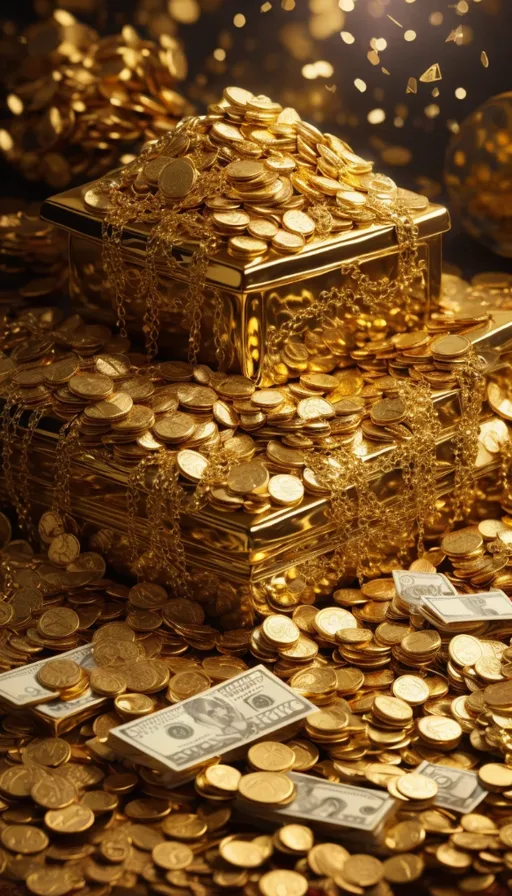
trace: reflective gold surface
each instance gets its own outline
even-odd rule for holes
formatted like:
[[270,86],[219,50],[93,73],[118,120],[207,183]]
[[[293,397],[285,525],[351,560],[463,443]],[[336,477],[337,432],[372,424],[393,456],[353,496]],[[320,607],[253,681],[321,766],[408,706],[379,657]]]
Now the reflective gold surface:
[[[203,306],[200,360],[206,363],[215,362],[214,327],[218,329],[226,360],[225,367],[261,381],[269,328],[279,328],[300,311],[307,309],[323,290],[343,287],[342,265],[358,259],[364,272],[372,278],[393,277],[396,269],[396,235],[392,226],[372,224],[357,230],[311,241],[300,254],[284,257],[272,252],[268,260],[243,263],[222,249],[209,261]],[[112,291],[106,282],[101,260],[101,219],[83,206],[82,188],[68,191],[47,201],[43,208],[43,217],[70,231],[70,287],[73,309],[98,322],[115,323],[116,317]],[[378,332],[384,320],[398,332],[417,326],[436,305],[439,297],[441,276],[441,234],[449,229],[449,215],[444,207],[432,205],[413,219],[419,230],[418,254],[425,263],[424,283],[419,283],[412,297],[403,296],[403,304],[379,316],[331,311],[322,325],[338,330],[348,349],[356,346],[361,333]],[[184,244],[172,249],[179,263],[176,279],[169,279],[163,263],[159,263],[160,348],[169,358],[187,358],[188,324],[181,309],[187,286],[187,266],[194,247]],[[125,263],[137,273],[143,261],[149,228],[143,225],[125,227],[123,242]],[[127,324],[130,332],[140,335],[145,308],[141,301],[127,306]],[[299,339],[319,328],[320,320],[313,318]],[[214,287],[220,297],[220,320],[215,321]],[[278,356],[273,364],[281,373]]]

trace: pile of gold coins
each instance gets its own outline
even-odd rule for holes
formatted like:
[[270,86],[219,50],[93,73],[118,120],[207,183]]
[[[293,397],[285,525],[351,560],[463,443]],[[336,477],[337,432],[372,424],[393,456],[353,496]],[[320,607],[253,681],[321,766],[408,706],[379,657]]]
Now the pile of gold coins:
[[[130,887],[145,893],[200,894],[234,890],[248,896],[306,896],[307,889],[376,896],[389,895],[414,880],[432,895],[442,886],[457,893],[505,893],[512,875],[512,770],[510,766],[512,718],[512,629],[486,622],[477,632],[450,635],[425,628],[414,613],[395,622],[397,596],[390,576],[369,581],[360,588],[342,588],[316,606],[314,591],[297,589],[303,600],[290,613],[277,613],[258,597],[258,628],[220,633],[208,623],[209,603],[169,597],[163,586],[143,582],[129,587],[111,578],[100,554],[81,551],[78,539],[63,530],[58,517],[48,513],[39,522],[44,551],[36,554],[24,540],[12,540],[8,518],[0,516],[1,559],[4,581],[0,610],[1,670],[16,669],[43,657],[36,680],[66,703],[93,689],[100,705],[49,733],[30,709],[7,711],[0,730],[0,870],[6,880],[23,885],[35,896],[61,896],[83,887],[94,892]],[[318,707],[284,741],[269,737],[239,750],[235,759],[214,758],[169,790],[161,772],[122,759],[106,741],[112,728],[197,695],[257,664],[262,663]],[[354,785],[386,792],[396,805],[371,844],[356,829],[341,847],[337,835],[303,813],[297,820],[278,817],[296,802],[298,782],[295,771],[311,780]],[[436,806],[443,773],[473,773],[484,802],[468,812]],[[481,536],[474,527],[446,537],[428,553],[446,573],[464,541],[469,556]],[[95,663],[91,670],[59,654],[90,642]],[[426,557],[413,563],[412,570],[427,573],[437,569]],[[422,771],[424,762],[435,764],[441,774],[437,780]],[[381,607],[378,623],[371,607]]]
[[190,113],[191,107],[176,89],[177,83],[185,77],[188,66],[180,43],[169,35],[162,36],[159,43],[142,39],[131,26],[125,26],[119,34],[101,38],[93,29],[77,21],[71,13],[58,8],[47,21],[31,25],[13,44],[15,48],[13,63],[6,72],[7,102],[12,118],[0,132],[0,149],[8,161],[15,165],[29,181],[43,180],[53,189],[64,189],[73,181],[94,178],[117,166],[123,155],[146,140],[155,139],[172,128],[181,116]]
[[67,273],[67,240],[61,231],[46,223],[42,222],[39,216],[39,203],[23,203],[16,199],[4,199],[0,205],[0,272],[2,276],[2,289],[0,293],[0,304],[4,306],[20,304],[20,299],[31,305],[43,298],[47,301],[61,292],[65,284]]
[[383,209],[393,209],[398,204],[409,213],[427,208],[428,200],[423,196],[398,188],[390,178],[372,173],[372,163],[361,158],[340,138],[303,121],[294,109],[283,107],[266,96],[256,96],[243,88],[227,87],[220,102],[209,106],[207,116],[185,119],[172,135],[147,148],[134,164],[124,169],[116,180],[94,183],[84,194],[84,204],[98,213],[112,212],[111,186],[118,190],[117,207],[133,202],[134,194],[140,200],[158,200],[153,209],[158,216],[162,213],[161,203],[177,207],[180,212],[198,209],[214,235],[227,244],[230,253],[246,263],[263,256],[271,249],[285,255],[299,253],[312,238],[352,229],[353,225],[365,226],[377,220]]
[[[164,451],[175,457],[182,485],[189,489],[208,479],[211,457],[221,454],[227,461],[222,473],[212,474],[206,494],[212,507],[228,512],[240,510],[259,515],[274,507],[300,506],[305,495],[325,495],[329,491],[307,464],[311,450],[347,446],[359,453],[381,444],[406,442],[412,437],[409,410],[400,393],[402,380],[426,380],[433,389],[446,390],[458,387],[457,371],[472,346],[466,334],[490,325],[486,314],[475,318],[440,316],[422,330],[371,341],[352,351],[342,367],[329,372],[305,372],[287,385],[259,388],[243,376],[218,373],[206,366],[170,361],[152,365],[149,377],[146,357],[130,350],[130,342],[102,325],[85,324],[77,314],[67,318],[57,309],[39,309],[18,315],[18,330],[7,337],[0,375],[4,396],[14,396],[19,405],[29,409],[41,408],[62,421],[79,421],[81,445],[104,451],[120,466],[129,470],[146,458]],[[494,408],[503,417],[501,405]]]

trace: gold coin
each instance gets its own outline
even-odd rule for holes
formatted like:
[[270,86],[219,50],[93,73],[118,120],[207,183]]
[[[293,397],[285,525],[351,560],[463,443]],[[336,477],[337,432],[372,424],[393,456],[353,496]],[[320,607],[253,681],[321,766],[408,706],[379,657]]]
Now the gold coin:
[[37,679],[42,686],[51,690],[56,690],[73,687],[80,681],[81,673],[81,669],[79,665],[72,660],[60,659],[54,659],[47,662],[37,671]]
[[283,226],[292,233],[300,235],[306,239],[314,235],[315,231],[315,222],[308,214],[299,210],[289,210],[284,213],[282,220]]
[[438,790],[437,784],[434,779],[428,777],[420,774],[410,773],[396,778],[396,788],[400,794],[410,800],[417,800],[421,801],[434,799],[437,794]]
[[36,780],[30,791],[31,798],[39,805],[47,809],[61,809],[68,806],[76,800],[77,796],[77,791],[72,782],[56,776],[46,775]]
[[36,827],[29,825],[8,825],[1,831],[0,838],[4,847],[12,852],[27,855],[38,853],[47,847],[49,843],[49,839],[45,832]]
[[313,847],[314,841],[313,831],[307,826],[300,824],[287,824],[280,828],[277,833],[279,841],[286,849],[296,853],[306,853]]
[[69,390],[75,395],[87,401],[97,401],[105,398],[113,392],[114,385],[112,379],[107,376],[99,374],[81,374],[73,376],[69,381],[68,386]]
[[208,828],[207,823],[200,818],[196,814],[177,812],[165,818],[162,824],[162,830],[167,836],[174,837],[179,840],[199,840],[206,832]]
[[195,425],[191,418],[186,414],[179,412],[172,414],[165,414],[158,418],[153,427],[153,431],[156,437],[164,442],[179,443],[185,441],[193,435],[195,429]]
[[463,336],[455,334],[448,335],[439,337],[433,340],[430,345],[431,352],[435,358],[448,359],[461,357],[469,351],[471,344],[469,340]]
[[183,700],[208,690],[211,686],[211,680],[205,672],[198,670],[187,670],[189,671],[180,672],[174,675],[169,681],[169,691],[175,699],[174,703]]
[[80,554],[80,544],[78,540],[74,535],[64,533],[53,538],[48,549],[48,559],[53,563],[59,566],[66,566],[77,559]]
[[92,826],[94,822],[94,814],[90,808],[81,804],[76,803],[60,809],[52,810],[47,811],[44,818],[46,826],[55,833],[70,834],[83,832]]
[[188,845],[182,843],[171,841],[165,841],[154,846],[152,850],[152,858],[155,865],[166,870],[177,870],[187,868],[192,862],[194,858],[194,854]]
[[35,896],[63,896],[73,890],[81,888],[84,884],[80,868],[73,868],[63,867],[58,866],[54,868],[50,867],[41,867],[36,870],[32,870],[25,879],[27,889]]
[[405,884],[420,878],[424,870],[424,862],[422,857],[411,853],[403,853],[398,856],[393,856],[387,859],[383,863],[383,876],[384,880],[390,883],[401,884]]
[[486,763],[478,769],[478,778],[480,783],[485,789],[497,792],[509,791],[512,787],[512,768],[500,763]]
[[236,838],[236,836],[228,836],[223,839],[219,845],[219,851],[223,860],[238,868],[257,868],[265,861],[267,857],[263,848],[255,842]]
[[418,676],[406,674],[396,678],[392,684],[392,692],[394,697],[399,698],[411,706],[416,706],[420,705],[430,698],[430,692],[428,686],[424,680]]
[[483,544],[483,539],[480,533],[475,529],[466,528],[452,532],[444,536],[441,542],[441,550],[449,556],[460,557],[472,554],[480,550]]
[[450,658],[457,666],[462,667],[467,665],[471,666],[482,657],[483,653],[480,641],[471,635],[461,634],[451,638],[449,645],[449,652]]
[[288,771],[293,767],[295,760],[295,754],[291,747],[285,744],[279,742],[269,741],[262,741],[252,746],[248,751],[247,758],[249,763],[254,769],[264,772],[284,772]]
[[305,238],[300,234],[292,233],[283,229],[279,229],[272,239],[272,247],[279,252],[286,254],[294,254],[302,250],[305,244]]
[[58,639],[67,637],[78,630],[80,623],[79,615],[72,609],[63,607],[54,607],[45,611],[38,620],[37,629],[40,635],[52,639]]
[[114,669],[107,669],[100,667],[92,669],[90,673],[89,682],[91,689],[97,693],[106,696],[117,696],[126,690],[126,679],[122,672]]
[[403,700],[385,695],[377,695],[374,699],[372,707],[372,711],[382,720],[405,725],[411,721],[413,717],[413,713],[409,704]]
[[87,791],[81,798],[81,803],[92,810],[95,816],[114,811],[117,807],[119,802],[118,797],[114,794],[99,790],[97,791]]
[[383,878],[383,863],[375,857],[364,854],[352,854],[346,861],[342,869],[342,877],[350,883],[358,886],[369,887],[376,885]]
[[314,626],[317,632],[328,641],[335,641],[337,631],[340,629],[357,628],[358,624],[354,616],[347,610],[336,607],[327,607],[317,613],[314,619]]
[[261,771],[243,775],[239,783],[238,792],[245,799],[255,804],[277,806],[288,803],[293,797],[295,792],[294,784],[286,775],[269,771]]
[[217,790],[228,793],[236,793],[241,776],[241,773],[234,767],[222,764],[208,766],[204,772],[204,777],[208,785]]
[[420,718],[417,723],[418,731],[421,737],[429,743],[439,747],[451,747],[456,745],[462,736],[462,729],[460,725],[457,721],[437,715],[431,715]]
[[278,224],[271,220],[261,217],[263,218],[254,218],[250,220],[247,226],[248,233],[253,237],[263,240],[271,241],[278,231],[279,227]]
[[267,470],[263,463],[258,461],[245,462],[232,467],[227,478],[227,483],[228,489],[236,495],[259,494],[266,491],[269,481],[269,475]]
[[158,176],[158,187],[167,199],[180,199],[185,197],[190,191],[196,182],[197,176],[197,170],[192,160],[185,158],[174,159],[162,168]]
[[300,635],[300,631],[296,624],[292,620],[285,616],[280,614],[273,614],[266,617],[262,625],[262,630],[265,637],[271,645],[278,648],[282,647],[284,648],[293,646],[298,640]]
[[258,886],[262,896],[305,896],[308,889],[308,879],[303,875],[296,871],[284,869],[276,869],[268,872],[261,876],[258,882]]

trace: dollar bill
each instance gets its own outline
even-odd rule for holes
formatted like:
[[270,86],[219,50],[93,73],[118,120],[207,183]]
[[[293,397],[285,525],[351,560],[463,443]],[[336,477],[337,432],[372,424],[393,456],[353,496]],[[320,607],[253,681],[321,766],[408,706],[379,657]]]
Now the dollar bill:
[[[49,660],[43,659],[28,665],[0,674],[0,699],[14,707],[31,707],[36,706],[42,710],[41,704],[48,704],[44,710],[50,715],[67,714],[68,709],[73,710],[73,704],[80,703],[82,707],[85,699],[98,701],[102,698],[95,697],[90,690],[75,701],[66,702],[58,700],[58,692],[52,691],[42,686],[37,679],[37,673]],[[59,658],[72,660],[82,667],[89,669],[95,665],[91,645],[85,645],[59,655]]]
[[196,696],[144,718],[131,721],[111,730],[108,737],[108,745],[123,755],[156,768],[180,771],[199,764],[214,756],[224,754],[299,721],[315,710],[313,704],[294,692],[291,688],[262,666],[257,666]]
[[447,625],[451,623],[484,621],[491,622],[500,622],[506,620],[512,620],[512,602],[503,591],[497,591],[460,595],[449,597],[423,597],[420,607],[420,612],[431,621],[440,621]]
[[457,595],[457,592],[455,588],[445,575],[438,573],[421,573],[413,571],[399,570],[393,570],[393,577],[396,590],[400,598],[406,603],[412,606],[419,606],[423,598],[428,596],[443,597]]
[[[280,809],[272,809],[269,813],[263,812],[267,817],[283,823],[293,820],[300,820],[306,823],[330,826],[337,828],[353,829],[373,835],[384,821],[396,808],[396,801],[392,799],[386,791],[355,786],[343,783],[334,783],[301,773],[288,774],[296,786],[296,798],[288,805]],[[238,799],[237,804],[244,808],[243,801]]]
[[466,814],[472,812],[487,795],[487,791],[480,786],[477,775],[474,771],[433,764],[425,761],[414,771],[433,779],[437,783],[438,792],[434,802],[435,806]]

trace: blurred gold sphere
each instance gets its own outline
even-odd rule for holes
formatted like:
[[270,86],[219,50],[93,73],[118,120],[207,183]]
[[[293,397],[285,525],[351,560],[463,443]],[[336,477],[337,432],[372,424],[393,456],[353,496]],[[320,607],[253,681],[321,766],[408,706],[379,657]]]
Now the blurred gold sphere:
[[474,238],[501,256],[512,257],[512,91],[493,97],[480,106],[461,124],[459,132],[452,139],[447,151],[445,166],[445,180],[450,196],[454,213],[459,216],[463,227]]

